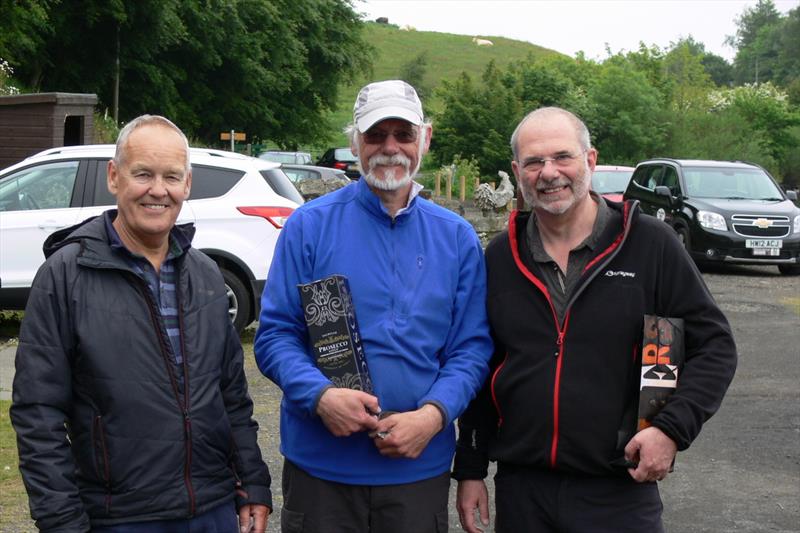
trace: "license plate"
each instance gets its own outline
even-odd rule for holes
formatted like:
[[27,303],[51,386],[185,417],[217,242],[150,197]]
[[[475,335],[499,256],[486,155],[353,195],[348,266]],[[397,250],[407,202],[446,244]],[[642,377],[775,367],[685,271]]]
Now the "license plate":
[[780,256],[780,248],[754,248],[751,253],[755,256]]
[[[756,249],[778,249],[782,248],[782,240],[776,239],[748,239],[745,244],[747,248],[754,249],[754,255]],[[755,254],[758,255],[778,255],[776,254]]]

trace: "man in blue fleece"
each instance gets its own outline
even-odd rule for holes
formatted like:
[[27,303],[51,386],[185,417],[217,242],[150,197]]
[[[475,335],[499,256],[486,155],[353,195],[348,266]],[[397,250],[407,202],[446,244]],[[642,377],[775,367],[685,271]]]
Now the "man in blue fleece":
[[[281,450],[284,456],[282,531],[328,531],[433,533],[447,529],[448,474],[455,447],[454,421],[483,384],[492,350],[485,309],[486,284],[482,249],[474,230],[464,219],[418,196],[422,186],[412,180],[430,143],[432,125],[424,121],[421,103],[414,88],[401,80],[372,83],[360,90],[354,108],[354,124],[350,127],[351,147],[360,160],[362,180],[299,207],[281,231],[263,296],[255,353],[260,370],[284,390],[281,408]],[[336,387],[314,366],[297,286],[335,274],[348,277],[375,394]],[[375,414],[383,411],[395,413],[379,419]]]

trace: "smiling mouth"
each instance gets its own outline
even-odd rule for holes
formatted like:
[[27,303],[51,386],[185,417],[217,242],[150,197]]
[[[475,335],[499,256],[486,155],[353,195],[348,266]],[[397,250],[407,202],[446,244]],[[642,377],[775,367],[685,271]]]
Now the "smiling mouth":
[[541,193],[546,194],[554,194],[559,192],[568,188],[567,184],[554,187],[550,187],[537,190]]
[[167,209],[168,206],[164,204],[142,204],[143,207],[150,210],[163,210]]

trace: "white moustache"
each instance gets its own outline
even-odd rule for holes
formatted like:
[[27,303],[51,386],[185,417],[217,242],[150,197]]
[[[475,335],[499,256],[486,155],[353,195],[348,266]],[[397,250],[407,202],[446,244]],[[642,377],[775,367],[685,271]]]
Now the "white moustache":
[[408,171],[411,163],[410,159],[402,154],[397,154],[390,156],[378,154],[369,159],[369,166],[371,171],[378,166],[390,166],[401,165]]

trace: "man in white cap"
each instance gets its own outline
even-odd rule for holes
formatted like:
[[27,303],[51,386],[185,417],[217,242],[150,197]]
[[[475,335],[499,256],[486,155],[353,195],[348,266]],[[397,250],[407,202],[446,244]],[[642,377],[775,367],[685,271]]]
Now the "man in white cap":
[[[424,121],[422,107],[414,88],[400,80],[371,83],[360,91],[354,107],[354,124],[349,128],[352,151],[359,156],[363,180],[308,203],[294,212],[280,234],[264,294],[254,353],[261,371],[284,390],[281,412],[281,450],[284,456],[282,531],[334,532],[434,532],[447,530],[448,474],[455,447],[454,422],[483,383],[492,349],[485,311],[485,270],[480,242],[471,226],[462,218],[418,196],[422,186],[412,180],[429,146],[432,126]],[[335,274],[347,276],[375,394],[333,386],[314,364],[297,286]]]

